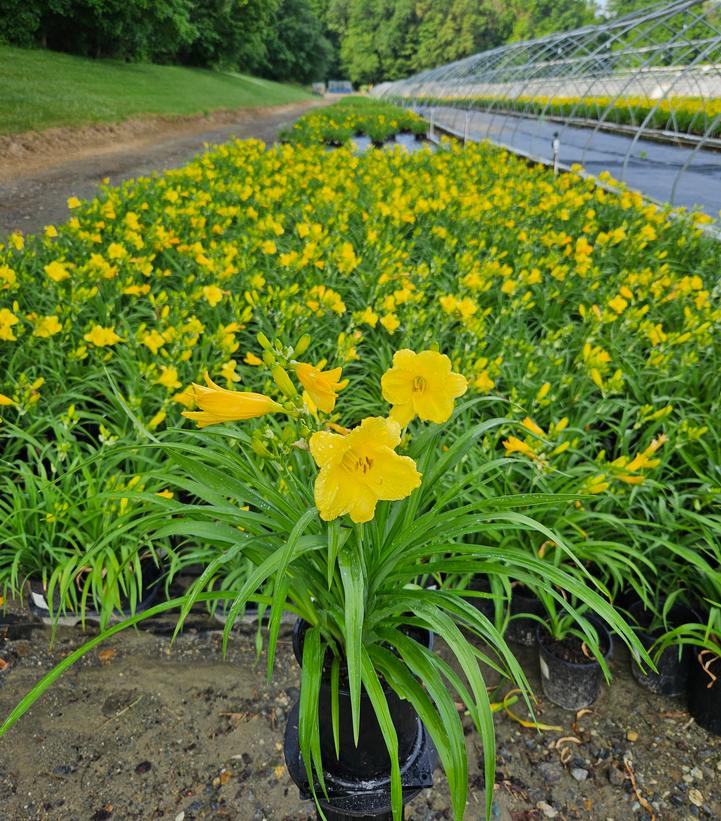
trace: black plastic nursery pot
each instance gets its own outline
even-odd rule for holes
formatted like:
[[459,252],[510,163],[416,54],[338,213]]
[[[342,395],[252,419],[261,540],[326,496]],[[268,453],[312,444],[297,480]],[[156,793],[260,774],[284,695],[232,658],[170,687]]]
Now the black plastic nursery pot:
[[[567,710],[576,710],[592,705],[598,696],[603,679],[603,672],[599,663],[592,657],[584,661],[569,660],[566,646],[553,640],[545,627],[537,625],[537,638],[542,687],[545,696],[554,703]],[[612,638],[608,629],[599,622],[593,621],[598,632],[603,655],[606,660],[610,659],[612,651]],[[580,655],[580,640],[578,653],[572,655]]]
[[688,687],[688,709],[697,724],[715,735],[721,735],[721,656],[693,648],[694,652],[689,666]]
[[[46,595],[46,591],[42,582],[36,579],[30,579],[28,587],[28,608],[32,614],[42,619],[44,623],[50,625],[75,626],[85,621],[96,622],[100,620],[100,614],[92,608],[87,608],[82,614],[68,611],[59,615],[52,613]],[[164,567],[156,565],[152,560],[142,562],[142,569],[143,593],[135,608],[135,613],[140,613],[148,609],[155,603],[162,588],[161,582],[164,572]],[[131,615],[129,603],[123,599],[121,609],[113,611],[110,621],[119,621]]]
[[[321,754],[328,795],[326,799],[319,785],[315,785],[320,804],[328,821],[339,821],[365,819],[377,821],[392,821],[390,781],[390,764],[386,745],[369,698],[362,691],[359,742],[357,748],[353,740],[350,694],[341,684],[339,692],[339,755],[336,757],[331,718],[331,688],[329,682],[322,681],[319,698],[319,723]],[[409,702],[401,699],[387,686],[384,690],[398,739],[404,803],[409,801],[423,789],[432,786],[432,775],[436,760],[435,750],[417,714]],[[290,712],[285,734],[285,758],[288,769],[304,800],[312,797],[298,742],[298,703]],[[298,620],[293,630],[293,644],[296,657],[300,664],[303,636],[308,624]],[[432,646],[432,634],[426,632],[428,648]]]
[[[633,675],[638,682],[653,693],[674,697],[684,695],[687,691],[689,672],[694,651],[692,647],[686,645],[680,649],[672,646],[666,649],[655,662],[658,672],[646,671],[633,659],[631,663]],[[642,629],[636,630],[636,634],[646,650],[649,650],[664,631],[643,629],[649,625],[653,615],[651,611],[645,609],[643,603],[639,601],[630,606],[629,613]],[[669,630],[692,622],[698,622],[700,617],[691,608],[679,604],[669,609],[666,623]]]
[[536,637],[539,621],[529,616],[536,616],[541,617],[545,616],[545,610],[541,601],[528,588],[517,585],[512,587],[512,594],[510,604],[510,613],[511,617],[505,632],[505,638],[509,641],[529,647],[533,647],[536,643]]
[[477,574],[470,579],[465,590],[476,592],[480,592],[486,594],[483,596],[468,596],[466,600],[475,607],[488,618],[493,620],[495,613],[495,602],[491,595],[491,589],[488,578],[485,574]]
[[11,613],[4,612],[0,609],[0,644],[7,640],[11,641],[30,638],[32,634],[32,630],[38,627],[37,622],[29,621],[27,616],[23,616]]
[[[505,630],[505,637],[507,641],[531,647],[536,644],[536,631],[539,621],[526,614],[542,617],[546,614],[542,604],[536,596],[527,588],[517,585],[513,585],[510,603],[510,614],[511,618]],[[494,620],[495,610],[495,600],[489,596],[469,596],[467,600],[490,619]],[[487,575],[474,575],[467,586],[468,590],[490,594],[491,589]]]

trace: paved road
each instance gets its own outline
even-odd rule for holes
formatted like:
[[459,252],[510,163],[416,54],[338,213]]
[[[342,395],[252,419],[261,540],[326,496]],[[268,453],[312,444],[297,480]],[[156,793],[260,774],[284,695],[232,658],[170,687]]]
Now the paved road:
[[[705,150],[694,152],[693,148],[640,139],[634,145],[632,137],[535,119],[483,112],[471,112],[467,136],[473,140],[487,139],[547,159],[552,157],[551,145],[554,133],[558,131],[560,140],[560,161],[567,166],[578,162],[591,174],[607,171],[615,178],[655,200],[689,208],[698,207],[713,217],[718,217],[721,210],[721,153]],[[465,112],[448,107],[436,107],[434,116],[437,123],[449,126],[461,134],[465,129]]]
[[[0,242],[11,232],[19,230],[26,234],[37,232],[48,224],[59,224],[69,217],[66,201],[72,195],[82,199],[94,196],[101,181],[106,177],[113,185],[129,179],[180,166],[188,162],[208,144],[219,144],[235,138],[257,138],[269,143],[274,141],[279,130],[291,123],[311,107],[321,105],[323,101],[311,101],[296,104],[237,112],[237,120],[210,128],[184,126],[180,132],[153,135],[116,146],[108,145],[89,146],[78,158],[66,159],[60,150],[54,163],[39,169],[21,163],[9,174],[5,171],[0,179]],[[67,155],[73,151],[73,145],[67,145]]]

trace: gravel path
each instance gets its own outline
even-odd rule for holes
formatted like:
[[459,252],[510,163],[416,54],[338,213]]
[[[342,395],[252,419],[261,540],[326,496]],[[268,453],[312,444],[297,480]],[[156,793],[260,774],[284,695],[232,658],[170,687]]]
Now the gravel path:
[[[298,696],[298,668],[292,656],[289,627],[281,634],[275,676],[267,682],[264,659],[256,663],[252,627],[233,639],[227,659],[221,656],[219,628],[202,615],[193,618],[186,630],[171,647],[172,620],[156,623],[153,631],[126,632],[94,651],[56,683],[0,743],[0,817],[5,821],[124,821],[131,819],[270,821],[308,821],[314,816],[308,803],[300,800],[283,764],[282,737],[288,712]],[[541,821],[545,819],[598,821],[686,821],[721,818],[721,740],[696,727],[681,701],[653,695],[639,686],[630,674],[628,655],[617,647],[611,664],[614,679],[591,711],[578,717],[540,699],[538,720],[558,728],[541,734],[500,713],[496,717],[498,752],[494,821]],[[0,657],[9,662],[0,676],[0,715],[5,715],[44,671],[83,641],[79,629],[60,628],[54,646],[49,650],[50,629],[40,626],[16,639],[0,642]],[[466,821],[481,821],[483,801],[482,754],[479,737],[465,717],[470,787]],[[407,807],[406,821],[438,821],[451,818],[444,777],[436,771],[436,790],[423,792]],[[536,652],[516,646],[518,657],[539,693]],[[505,684],[493,697],[499,699],[508,690]],[[513,705],[520,717],[524,708]]]
[[248,109],[194,118],[154,118],[131,120],[117,124],[92,126],[78,129],[58,128],[35,134],[0,137],[0,242],[9,233],[19,230],[26,234],[38,232],[46,225],[64,222],[70,216],[66,203],[68,197],[88,198],[94,196],[99,184],[106,178],[114,185],[128,179],[183,165],[208,144],[219,144],[234,138],[257,138],[269,143],[274,141],[279,130],[313,107],[325,104],[324,100],[311,100],[306,102],[260,109]]

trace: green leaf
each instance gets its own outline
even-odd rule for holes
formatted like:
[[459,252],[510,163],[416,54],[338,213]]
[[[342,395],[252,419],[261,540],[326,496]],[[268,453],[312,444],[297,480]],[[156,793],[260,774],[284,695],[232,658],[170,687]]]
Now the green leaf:
[[319,698],[325,654],[325,648],[322,644],[319,627],[312,627],[307,629],[304,635],[302,661],[299,709],[299,744],[311,792],[317,801],[314,772],[323,791],[327,795],[321,757],[319,727]]
[[269,630],[268,658],[267,663],[268,675],[270,679],[273,670],[276,644],[283,609],[285,605],[288,590],[287,569],[293,559],[299,540],[307,526],[315,517],[317,513],[316,507],[312,507],[299,519],[293,528],[285,545],[278,553],[277,568],[275,572],[275,593],[271,610]]
[[398,749],[398,743],[397,734],[390,713],[385,695],[372,661],[365,647],[362,647],[361,665],[363,685],[371,702],[389,754],[391,769],[391,802],[394,821],[402,821],[403,811],[403,800]]
[[361,653],[365,604],[365,586],[362,565],[355,545],[346,545],[337,558],[345,596],[344,611],[344,624],[345,648],[349,683],[354,741],[358,744],[360,724],[361,670]]
[[340,658],[334,655],[331,667],[331,710],[333,734],[336,759],[340,757],[339,742],[339,692],[340,686],[339,682],[340,676]]
[[[443,729],[446,742],[446,761],[442,759],[444,771],[448,780],[455,817],[460,820],[463,816],[467,797],[468,777],[468,760],[462,723],[454,702],[436,667],[434,655],[399,630],[386,630],[378,633],[385,638],[389,645],[397,649],[413,675],[423,683],[435,703],[437,714],[434,721],[426,726],[429,731],[433,728],[435,735],[439,734],[436,725],[438,719]],[[390,663],[402,685],[396,691],[401,697],[410,699],[416,692],[409,680],[416,681],[401,666]],[[425,705],[424,715],[419,714],[422,720],[431,718]]]

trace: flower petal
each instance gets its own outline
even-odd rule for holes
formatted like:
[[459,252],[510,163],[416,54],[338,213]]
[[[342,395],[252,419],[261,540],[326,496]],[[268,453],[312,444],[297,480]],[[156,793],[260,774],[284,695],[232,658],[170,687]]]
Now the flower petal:
[[356,523],[364,523],[372,520],[375,510],[378,498],[369,487],[360,484],[354,491],[353,498],[348,510],[351,519]]
[[327,431],[321,431],[313,434],[310,439],[309,443],[310,451],[317,465],[322,468],[326,466],[339,464],[349,447],[347,437]]
[[399,455],[389,448],[382,448],[375,452],[373,466],[365,476],[366,481],[378,498],[382,500],[398,500],[406,497],[421,484],[421,475],[418,471],[414,460],[409,457]]
[[353,482],[349,473],[338,466],[331,466],[321,469],[316,479],[314,489],[314,499],[321,518],[325,521],[331,521],[348,512],[354,504],[354,499],[358,492],[363,490]]

